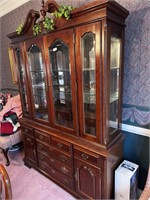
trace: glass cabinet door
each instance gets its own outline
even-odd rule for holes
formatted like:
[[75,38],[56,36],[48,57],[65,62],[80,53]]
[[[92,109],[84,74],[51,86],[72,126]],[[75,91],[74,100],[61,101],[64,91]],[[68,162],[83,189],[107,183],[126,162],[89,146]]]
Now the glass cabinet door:
[[67,44],[61,40],[59,39],[58,39],[53,42],[49,48],[49,52],[51,65],[52,85],[53,98],[54,108],[54,123],[60,125],[65,126],[69,128],[73,128],[73,122],[72,101],[72,93],[71,84],[72,86],[71,79],[70,59],[69,56],[69,48]]
[[101,36],[100,29],[101,24],[99,22],[86,25],[76,28],[76,47],[77,45],[76,51],[81,56],[76,58],[77,75],[78,89],[79,110],[80,128],[80,135],[88,139],[95,141],[100,142],[101,138],[100,137],[100,123],[99,123],[101,119],[100,108],[101,104],[100,93],[101,88],[100,79],[101,74],[100,73],[100,40]]
[[32,44],[29,49],[27,53],[28,53],[28,58],[29,70],[31,82],[32,91],[34,106],[34,115],[36,119],[48,120],[48,111],[47,104],[46,91],[46,87],[45,76],[44,67],[45,67],[43,63],[42,52],[40,48],[35,44]]
[[96,122],[95,124],[96,116],[96,69],[95,46],[95,34],[94,34],[90,32],[84,35],[81,40],[82,40],[81,46],[82,52],[82,67],[83,93],[83,101],[84,109],[83,107],[84,115],[85,133],[93,135],[96,135]]
[[109,110],[109,117],[110,127],[109,131],[111,135],[115,132],[116,129],[118,129],[118,118],[119,100],[119,95],[120,91],[119,91],[120,73],[120,68],[121,44],[121,39],[117,36],[116,35],[112,35],[111,37],[110,54],[110,93]]
[[24,114],[29,114],[29,107],[27,99],[27,94],[25,82],[25,70],[22,58],[22,54],[19,48],[18,47],[15,51],[16,58],[18,67],[19,75],[19,84],[20,92],[22,103],[23,110]]

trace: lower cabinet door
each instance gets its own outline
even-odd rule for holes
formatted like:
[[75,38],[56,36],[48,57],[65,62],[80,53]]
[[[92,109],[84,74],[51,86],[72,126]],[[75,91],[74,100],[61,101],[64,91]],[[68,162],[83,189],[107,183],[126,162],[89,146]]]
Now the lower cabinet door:
[[30,164],[28,165],[36,164],[37,159],[35,146],[35,140],[34,138],[29,136],[25,134],[23,134],[24,149],[25,153],[25,163]]
[[75,183],[76,181],[75,185],[76,191],[82,198],[89,199],[101,199],[102,195],[101,197],[101,169],[96,167],[78,159],[75,159]]

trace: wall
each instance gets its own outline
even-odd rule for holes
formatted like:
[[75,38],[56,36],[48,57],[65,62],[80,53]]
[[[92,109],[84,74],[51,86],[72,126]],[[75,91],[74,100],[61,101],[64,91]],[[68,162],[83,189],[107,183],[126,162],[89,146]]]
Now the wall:
[[[123,101],[123,122],[134,125],[149,128],[150,126],[150,60],[150,28],[149,30],[150,13],[149,9],[150,5],[150,0],[115,0],[131,12],[126,21],[127,26],[126,29],[125,56],[124,80]],[[0,23],[2,27],[1,32],[1,52],[0,56],[2,57],[1,74],[1,88],[17,88],[12,82],[11,76],[8,56],[7,49],[9,46],[10,40],[5,36],[8,34],[15,31],[18,25],[23,19],[24,22],[27,12],[32,8],[36,10],[40,10],[41,6],[41,0],[31,0],[31,1],[2,17],[2,20],[0,17]],[[142,181],[140,181],[140,187],[143,187],[146,176],[148,164],[149,154],[149,141],[147,137],[140,136],[130,133],[125,132],[126,135],[124,155],[125,159],[127,159],[140,165],[140,177],[142,177]],[[67,3],[76,7],[94,0],[79,0],[73,1],[69,0]],[[66,0],[57,0],[57,4],[66,4]]]

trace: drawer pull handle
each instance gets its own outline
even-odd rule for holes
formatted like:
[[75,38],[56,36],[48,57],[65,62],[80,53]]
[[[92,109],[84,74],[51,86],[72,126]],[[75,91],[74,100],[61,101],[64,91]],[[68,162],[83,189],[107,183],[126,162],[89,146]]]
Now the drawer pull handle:
[[45,156],[41,154],[40,153],[39,157],[42,161],[43,160]]
[[53,148],[51,147],[48,148],[50,149],[48,150],[53,151]]
[[54,159],[50,158],[50,160],[53,164],[54,163]]
[[66,178],[64,178],[64,182],[68,184],[69,184],[69,180]]
[[89,157],[89,156],[83,153],[81,156],[83,159],[83,160],[87,160]]
[[40,135],[39,134],[39,139],[43,140],[44,136]]
[[25,128],[24,131],[26,133],[28,133],[28,129]]
[[61,155],[60,157],[61,161],[65,162],[66,160],[67,162],[67,157],[65,155]]
[[65,174],[68,173],[68,169],[65,167],[61,167],[62,174],[63,173]]
[[57,143],[57,146],[60,150],[63,146],[63,144],[59,143]]
[[54,175],[55,174],[55,170],[52,169],[51,171]]
[[42,144],[38,144],[38,148],[41,149],[43,149],[43,145]]

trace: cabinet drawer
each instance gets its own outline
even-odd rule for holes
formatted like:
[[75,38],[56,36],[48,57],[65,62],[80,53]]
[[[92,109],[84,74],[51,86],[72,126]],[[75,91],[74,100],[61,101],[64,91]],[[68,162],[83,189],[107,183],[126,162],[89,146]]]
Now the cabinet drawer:
[[39,166],[41,170],[45,172],[49,175],[55,179],[55,181],[59,182],[64,185],[72,189],[74,188],[74,179],[72,178],[70,178],[60,172],[54,168],[46,165],[40,162],[39,161]]
[[37,141],[37,150],[45,153],[48,155],[49,153],[49,146],[40,142]]
[[23,134],[26,134],[30,136],[34,136],[34,130],[33,129],[28,127],[23,127],[22,125],[21,129]]
[[55,158],[59,161],[70,167],[72,167],[72,163],[73,161],[72,156],[69,155],[69,154],[61,152],[62,151],[59,151],[56,149],[52,147],[49,147],[49,155]]
[[58,149],[59,149],[66,152],[70,152],[71,154],[72,150],[72,145],[71,144],[66,142],[52,137],[51,140],[51,144]]
[[37,131],[35,131],[36,140],[37,139],[39,139],[41,141],[49,144],[50,142],[50,136],[44,133]]
[[67,175],[68,176],[72,176],[73,174],[73,170],[67,166],[53,158],[53,157],[42,154],[44,153],[38,152],[38,156],[39,162],[44,163],[45,163],[49,166],[52,166],[53,167],[62,173]]
[[99,155],[91,153],[92,152],[83,151],[85,150],[74,149],[74,153],[75,157],[80,158],[80,159],[88,162],[97,166],[101,165],[103,164],[99,162],[102,162]]

